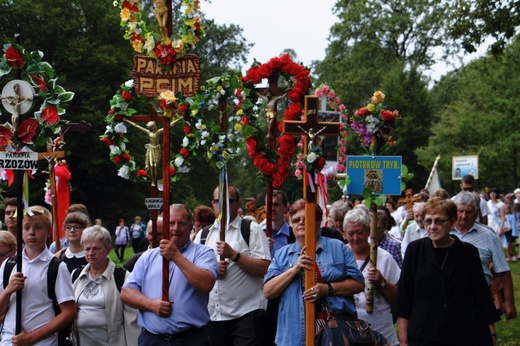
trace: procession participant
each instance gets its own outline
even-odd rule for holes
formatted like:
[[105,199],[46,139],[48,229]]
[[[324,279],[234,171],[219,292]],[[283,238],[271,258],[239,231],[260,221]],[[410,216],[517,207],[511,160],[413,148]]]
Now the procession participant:
[[12,197],[10,198],[5,198],[2,203],[4,208],[4,223],[6,227],[7,231],[8,231],[16,237],[17,233],[17,221],[15,216],[17,207],[17,197]]
[[[267,236],[256,222],[243,220],[238,214],[241,204],[239,192],[235,186],[229,185],[228,191],[229,211],[229,223],[225,231],[225,241],[220,241],[220,219],[217,219],[203,239],[204,231],[199,232],[195,240],[196,243],[202,243],[214,250],[215,256],[226,258],[219,261],[219,276],[211,292],[208,307],[211,318],[208,328],[212,345],[260,345],[264,330],[267,301],[263,294],[263,278],[271,261]],[[219,191],[218,186],[213,193],[213,205],[216,216],[220,213],[219,200]],[[245,222],[249,222],[249,230],[243,233],[242,226]],[[249,239],[244,239],[244,235],[249,235]]]
[[407,227],[402,239],[401,246],[401,252],[404,259],[406,249],[410,242],[426,237],[427,233],[422,222],[423,220],[423,213],[425,202],[419,202],[414,204],[412,209],[413,211],[413,217],[415,222],[411,224]]
[[[371,328],[382,334],[387,340],[390,345],[399,345],[391,311],[391,306],[395,299],[400,272],[398,264],[389,252],[380,247],[377,250],[377,264],[375,268],[370,268],[370,245],[368,241],[370,234],[370,216],[359,209],[355,209],[348,212],[345,216],[343,228],[348,241],[348,245],[354,255],[358,267],[364,276],[365,288],[367,288],[370,281],[375,285],[374,304],[374,310],[371,314],[366,312],[366,292],[361,292],[354,295],[354,297],[358,318],[367,321],[371,326]],[[386,213],[382,210],[378,210],[378,229],[381,224],[381,217],[386,218]]]
[[[191,211],[185,206],[181,204],[174,204],[170,206],[170,223],[169,227],[170,239],[161,239],[159,247],[144,252],[137,262],[132,272],[126,281],[121,292],[121,299],[125,304],[138,309],[138,324],[142,329],[138,342],[140,346],[157,345],[209,345],[207,325],[210,320],[207,306],[210,292],[214,285],[218,270],[218,266],[213,252],[210,248],[190,242],[190,234],[193,224]],[[168,301],[162,300],[162,287],[160,283],[163,277],[163,258],[169,261],[169,284]]]
[[490,284],[493,277],[490,267],[491,262],[493,266],[494,275],[501,280],[504,292],[505,302],[504,306],[506,319],[516,318],[516,309],[515,305],[513,283],[509,266],[505,258],[500,239],[496,235],[493,230],[488,227],[476,222],[478,214],[478,197],[470,192],[461,192],[456,195],[455,202],[457,206],[457,222],[451,234],[456,236],[464,242],[467,242],[477,247],[479,254],[481,263],[486,279],[488,285]]
[[60,258],[66,264],[69,271],[71,274],[74,269],[84,267],[87,263],[81,242],[81,239],[83,231],[90,223],[87,215],[81,212],[74,212],[67,214],[64,221],[63,228],[65,231],[68,247],[62,249],[56,253],[56,257]]
[[[0,315],[5,315],[4,323],[0,345],[32,345],[32,344],[53,346],[58,344],[57,332],[72,323],[76,315],[76,308],[70,275],[64,262],[59,264],[55,284],[55,292],[56,300],[62,312],[56,315],[53,307],[53,303],[49,298],[47,290],[47,276],[49,267],[54,255],[47,250],[46,242],[52,231],[52,216],[48,210],[40,206],[33,206],[28,208],[33,215],[25,215],[23,219],[23,231],[22,235],[25,246],[22,252],[22,272],[11,272],[8,286],[0,285]],[[17,303],[15,292],[23,289],[21,325],[21,333],[15,336]],[[4,277],[4,272],[7,261],[5,261],[0,268],[0,277]]]
[[402,262],[401,243],[398,241],[389,237],[387,232],[392,228],[389,224],[388,218],[391,218],[390,212],[385,208],[377,210],[377,228],[376,233],[378,240],[378,247],[390,253],[392,257],[396,262],[399,268],[403,267],[402,266]]
[[[319,303],[320,299],[325,299],[334,314],[346,316],[355,316],[356,311],[352,296],[362,291],[364,286],[364,279],[356,264],[351,250],[340,240],[328,238],[317,232],[316,251],[316,261],[305,254],[305,201],[301,199],[293,203],[289,211],[290,220],[296,242],[277,251],[264,279],[264,294],[269,299],[280,297],[280,303],[276,339],[276,345],[303,345],[305,341],[305,300]],[[305,290],[302,275],[302,270],[308,270],[317,265],[317,275],[321,277],[312,288]],[[323,215],[321,208],[316,205],[316,228],[319,228]],[[325,316],[317,315],[318,319],[325,319]]]
[[432,198],[425,204],[423,221],[429,236],[410,243],[406,251],[395,303],[395,311],[398,319],[400,346],[445,344],[473,346],[478,345],[493,345],[492,335],[495,334],[494,323],[499,320],[479,261],[478,250],[471,244],[461,241],[456,236],[450,236],[450,232],[457,219],[457,206],[453,201],[440,198]]

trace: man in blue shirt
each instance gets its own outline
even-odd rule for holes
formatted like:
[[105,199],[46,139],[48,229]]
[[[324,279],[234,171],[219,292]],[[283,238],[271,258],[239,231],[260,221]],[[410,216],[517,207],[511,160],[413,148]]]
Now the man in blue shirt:
[[[181,204],[173,204],[170,208],[170,222],[169,226],[170,240],[162,239],[158,248],[147,251],[138,260],[131,274],[125,283],[121,292],[121,298],[123,302],[132,307],[139,309],[138,318],[138,323],[142,330],[139,340],[139,345],[209,345],[209,339],[205,327],[210,320],[207,306],[210,292],[216,280],[218,269],[216,257],[210,248],[190,241],[190,233],[193,227],[192,213],[187,207]],[[167,259],[169,263],[169,301],[162,300],[162,267],[163,259]]]

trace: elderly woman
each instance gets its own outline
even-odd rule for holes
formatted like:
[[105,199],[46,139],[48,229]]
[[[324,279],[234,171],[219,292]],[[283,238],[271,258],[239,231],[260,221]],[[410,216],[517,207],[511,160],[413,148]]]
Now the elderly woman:
[[72,273],[73,269],[84,267],[87,263],[81,242],[82,233],[84,229],[90,225],[90,222],[87,215],[82,212],[72,212],[66,215],[63,226],[68,244],[68,247],[57,252],[56,256],[66,263],[68,271]]
[[478,252],[475,247],[449,234],[457,218],[457,206],[453,201],[435,197],[429,200],[424,207],[423,222],[429,236],[410,243],[406,251],[395,304],[399,328],[399,338],[402,346],[442,344],[459,345],[493,345],[491,333],[494,333],[494,322],[499,321],[483,272]]
[[[78,313],[74,328],[76,337],[81,345],[119,345],[123,346],[130,345],[136,345],[140,332],[137,322],[137,311],[122,303],[120,299],[120,289],[117,285],[115,273],[116,265],[107,257],[111,249],[112,239],[110,234],[105,228],[95,225],[84,230],[81,240],[88,263],[79,275],[73,286],[78,308]],[[127,271],[125,277],[129,275]]]
[[[375,268],[371,268],[370,263],[370,245],[368,241],[370,234],[370,217],[367,212],[356,207],[345,215],[343,228],[350,247],[356,260],[357,265],[360,269],[365,279],[365,291],[354,295],[355,302],[358,318],[365,320],[370,323],[372,329],[383,335],[387,340],[389,345],[399,345],[394,326],[391,310],[391,306],[395,299],[400,272],[399,266],[390,253],[379,247],[377,249],[377,264]],[[367,313],[366,308],[366,297],[367,289],[369,282],[375,286],[374,297],[374,309],[373,313]],[[378,210],[378,228],[378,232],[385,232],[386,226],[379,216],[387,217],[383,210]]]
[[[298,200],[291,207],[289,211],[290,221],[296,242],[283,247],[277,251],[264,278],[264,294],[269,300],[280,296],[280,301],[276,339],[276,345],[305,345],[305,328],[304,307],[305,301],[319,303],[320,299],[325,299],[334,314],[348,316],[355,316],[355,307],[352,299],[353,295],[363,290],[364,284],[364,279],[356,264],[351,251],[339,240],[317,235],[316,248],[316,261],[305,254],[305,204],[304,200]],[[303,287],[302,270],[310,270],[316,263],[319,270],[317,276],[319,278],[314,286],[306,291]],[[322,218],[322,211],[317,205],[316,210],[316,229],[318,229]]]

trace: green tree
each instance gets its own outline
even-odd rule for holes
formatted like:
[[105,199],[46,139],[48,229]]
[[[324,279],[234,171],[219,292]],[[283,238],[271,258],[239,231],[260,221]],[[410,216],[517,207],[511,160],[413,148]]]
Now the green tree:
[[479,155],[479,175],[481,187],[496,187],[504,191],[511,191],[519,185],[519,138],[518,129],[520,103],[517,96],[520,89],[520,77],[512,72],[520,67],[520,41],[516,40],[514,44],[508,46],[501,57],[486,57],[473,62],[459,71],[443,78],[431,92],[443,95],[452,94],[444,99],[449,101],[442,105],[439,121],[432,127],[432,133],[427,146],[420,148],[416,152],[421,162],[433,162],[434,156],[438,154],[442,155],[439,165],[439,171],[442,184],[454,193],[458,190],[458,181],[451,182],[451,156]]

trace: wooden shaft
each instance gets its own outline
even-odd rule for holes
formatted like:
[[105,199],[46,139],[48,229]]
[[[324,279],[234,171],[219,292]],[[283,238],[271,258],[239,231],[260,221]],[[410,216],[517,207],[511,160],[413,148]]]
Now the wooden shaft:
[[[170,157],[170,146],[169,142],[170,134],[170,119],[167,117],[163,117],[163,149],[162,153],[163,159],[162,171],[163,189],[162,194],[163,192],[163,239],[170,239],[169,229],[170,217],[169,209],[170,203],[170,177],[169,173]],[[163,257],[163,272],[162,299],[165,301],[169,301],[169,261]]]
[[[377,205],[372,202],[370,210],[370,268],[376,268],[377,262],[377,251],[378,247],[377,228]],[[366,311],[369,313],[373,312],[374,306],[374,295],[375,285],[370,282],[367,284],[366,303]]]
[[[316,203],[305,203],[305,238],[306,254],[316,261],[316,242],[317,238],[316,221],[315,215],[316,215]],[[315,302],[305,301],[306,310],[305,308],[306,338],[306,346],[314,346],[315,342]],[[312,288],[316,283],[316,275],[315,266],[313,265],[310,270],[305,270],[305,290]]]
[[[229,189],[226,177],[223,175],[221,175],[222,183],[221,182],[222,191],[219,191],[222,197],[221,200],[221,206],[220,215],[221,213],[220,232],[219,237],[220,241],[225,242],[226,226],[227,226],[228,200],[229,199],[228,192]],[[225,260],[225,256],[220,256],[221,261]]]

